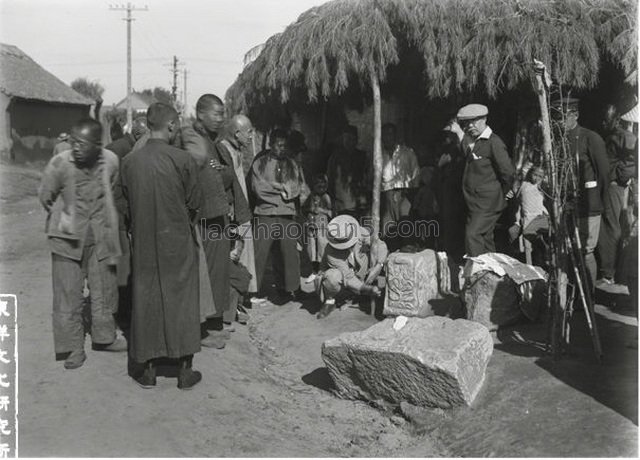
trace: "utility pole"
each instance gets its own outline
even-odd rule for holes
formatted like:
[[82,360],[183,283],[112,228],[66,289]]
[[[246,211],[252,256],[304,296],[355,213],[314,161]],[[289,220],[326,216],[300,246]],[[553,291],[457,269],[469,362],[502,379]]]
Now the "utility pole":
[[187,72],[188,74],[187,68],[183,69],[183,115],[186,116],[188,111],[187,100]]
[[132,103],[131,98],[132,80],[131,47],[131,22],[135,19],[131,16],[133,11],[148,11],[148,7],[141,8],[137,8],[130,3],[126,5],[110,5],[110,10],[115,11],[127,11],[127,17],[122,19],[127,22],[127,126],[130,131],[132,124]]
[[172,93],[172,98],[174,106],[176,105],[177,99],[177,88],[178,66],[178,60],[176,56],[174,54],[173,58],[172,71],[173,78]]

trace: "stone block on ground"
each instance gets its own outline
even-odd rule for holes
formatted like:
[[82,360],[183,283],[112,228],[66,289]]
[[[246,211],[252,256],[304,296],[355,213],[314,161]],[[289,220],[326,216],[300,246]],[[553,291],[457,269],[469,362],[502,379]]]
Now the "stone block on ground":
[[438,287],[438,264],[436,252],[428,249],[417,253],[408,253],[396,252],[389,255],[386,266],[386,284],[384,308],[383,314],[393,316],[408,316],[427,317],[435,314],[430,300],[441,298]]
[[473,275],[464,291],[464,300],[467,313],[466,318],[484,325],[491,331],[497,330],[499,326],[503,326],[515,323],[521,318],[520,297],[516,283],[507,276],[500,276],[490,271],[483,271]]
[[[396,404],[404,401],[417,406],[447,408],[471,404],[478,393],[484,380],[486,367],[493,350],[493,342],[488,329],[480,324],[463,319],[454,320],[444,317],[433,316],[428,318],[389,318],[363,331],[344,334],[324,342],[322,349],[322,356],[336,387],[338,395],[345,398],[371,401],[382,400]],[[395,327],[396,322],[407,321],[402,328]]]

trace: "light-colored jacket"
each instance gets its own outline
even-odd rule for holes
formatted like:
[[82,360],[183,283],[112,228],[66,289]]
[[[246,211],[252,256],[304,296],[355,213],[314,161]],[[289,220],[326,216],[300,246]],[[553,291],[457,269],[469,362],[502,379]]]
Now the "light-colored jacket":
[[[54,156],[46,166],[39,189],[39,200],[48,213],[45,228],[52,252],[76,260],[81,260],[84,241],[90,221],[89,217],[77,213],[76,178],[77,169],[70,149]],[[121,253],[118,230],[118,216],[114,202],[113,189],[118,178],[119,159],[116,154],[103,148],[98,159],[98,171],[104,191],[104,200],[103,213],[97,216],[92,227],[99,260],[110,259],[109,263],[115,264]]]

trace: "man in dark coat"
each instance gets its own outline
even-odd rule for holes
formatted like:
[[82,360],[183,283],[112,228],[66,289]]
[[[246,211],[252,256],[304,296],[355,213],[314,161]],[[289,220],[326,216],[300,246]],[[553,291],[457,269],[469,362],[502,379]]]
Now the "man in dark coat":
[[[229,224],[231,211],[229,189],[234,187],[235,173],[233,168],[221,163],[215,144],[225,119],[223,100],[212,94],[205,94],[199,98],[196,104],[196,120],[192,126],[183,127],[181,131],[182,147],[195,159],[199,169],[198,180],[205,196],[198,217],[201,234],[215,310],[208,305],[202,305],[203,315],[206,319],[201,328],[202,346],[222,349],[230,334],[223,330],[223,312],[229,308],[230,270],[230,240],[222,234]],[[248,213],[248,204],[244,205]]]
[[465,228],[465,203],[462,188],[462,180],[466,163],[461,144],[464,133],[455,119],[450,121],[441,133],[441,141],[440,145],[441,151],[437,166],[438,202],[442,204],[439,215],[439,239],[443,248],[452,259],[461,262],[464,254]]
[[[122,255],[118,260],[118,264],[116,268],[118,280],[118,311],[115,317],[126,336],[129,332],[131,311],[131,254],[129,237],[126,228],[125,215],[119,215],[119,236]],[[131,152],[135,144],[140,138],[148,133],[146,116],[140,116],[133,120],[132,127],[132,132],[126,134],[122,137],[108,144],[106,148],[117,155],[120,161]],[[117,197],[122,193],[119,189],[121,182],[117,181],[114,192]]]
[[636,173],[635,157],[637,150],[637,137],[630,131],[622,128],[619,114],[613,104],[606,107],[603,123],[605,135],[605,142],[610,168],[608,192],[605,196],[602,220],[597,249],[600,260],[602,277],[600,283],[613,285],[622,233],[621,218],[627,206],[630,184]]
[[127,154],[131,152],[136,142],[144,135],[148,132],[146,117],[140,116],[133,120],[132,127],[132,132],[124,134],[121,138],[115,140],[106,146],[107,149],[113,152],[122,160]]
[[133,262],[133,310],[131,330],[130,357],[134,362],[145,363],[144,373],[132,376],[141,386],[148,388],[155,385],[154,359],[162,357],[177,358],[180,364],[178,387],[186,390],[201,381],[202,375],[191,368],[193,354],[200,351],[198,250],[193,220],[202,203],[202,193],[197,180],[197,165],[190,155],[169,145],[179,129],[178,113],[168,105],[156,103],[150,106],[146,114],[151,135],[145,146],[125,157],[122,168],[122,191],[126,200],[132,238]]
[[296,248],[297,238],[302,232],[295,218],[297,211],[297,201],[305,184],[302,170],[298,163],[286,154],[287,133],[280,129],[274,129],[270,135],[271,149],[257,155],[252,165],[249,177],[252,192],[255,200],[254,215],[255,224],[253,228],[254,237],[257,281],[259,292],[265,293],[264,276],[273,243],[277,241],[282,259],[271,259],[271,261],[278,260],[283,267],[283,285],[279,286],[279,294],[274,303],[283,304],[300,297],[300,267],[299,254]]
[[555,126],[559,128],[569,149],[570,157],[577,159],[577,175],[576,186],[577,200],[575,212],[582,248],[585,255],[585,264],[589,274],[590,290],[594,292],[597,273],[597,265],[594,253],[598,240],[605,199],[608,191],[610,169],[604,141],[598,134],[579,125],[579,100],[574,98],[564,98],[552,102],[552,115],[555,120]]
[[511,188],[514,178],[514,168],[504,143],[491,129],[486,122],[489,111],[485,105],[471,104],[461,108],[457,115],[458,121],[465,133],[462,143],[466,161],[463,177],[463,191],[467,207],[467,222],[465,230],[465,248],[469,257],[495,251],[494,232],[495,226],[506,205],[506,196]]

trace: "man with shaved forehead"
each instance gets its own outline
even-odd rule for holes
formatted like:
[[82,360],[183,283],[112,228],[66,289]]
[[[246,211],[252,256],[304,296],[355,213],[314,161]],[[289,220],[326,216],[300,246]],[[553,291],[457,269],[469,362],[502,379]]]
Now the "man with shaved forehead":
[[[238,261],[248,270],[252,278],[247,289],[253,292],[257,291],[254,249],[250,219],[251,215],[248,204],[248,195],[243,164],[243,149],[248,147],[251,143],[254,132],[251,120],[244,115],[239,114],[232,117],[226,125],[222,134],[216,142],[215,147],[220,163],[225,166],[230,173],[234,174],[226,188],[230,211],[229,215],[230,225],[238,226],[238,235],[231,253],[231,262],[229,266],[230,284],[238,279]],[[229,302],[222,308],[224,324],[230,325],[237,319],[246,322],[247,317],[246,312],[240,311],[242,300],[238,298],[237,293],[234,289],[229,289],[230,295]],[[232,325],[229,330],[234,330]]]
[[196,163],[189,154],[170,145],[179,131],[178,113],[171,106],[156,102],[147,110],[147,119],[150,132],[149,139],[143,147],[129,154],[123,162],[121,175],[125,209],[132,239],[133,304],[129,355],[132,361],[144,365],[137,372],[132,365],[130,372],[135,381],[144,388],[154,387],[156,383],[155,363],[158,358],[178,359],[179,364],[178,389],[190,389],[202,379],[201,373],[192,369],[192,357],[200,348],[198,248],[195,236],[194,218],[202,203],[202,193],[198,180],[198,169]]
[[80,121],[73,127],[70,139],[71,148],[54,156],[45,169],[39,191],[39,198],[47,213],[46,231],[52,256],[53,300],[53,326],[55,350],[57,359],[65,359],[64,368],[73,369],[81,367],[86,359],[84,348],[84,329],[82,314],[84,302],[83,290],[86,279],[91,293],[91,329],[92,349],[100,351],[127,351],[126,340],[117,337],[114,317],[117,307],[116,263],[121,253],[118,234],[118,218],[112,191],[118,176],[118,157],[112,152],[101,148],[102,126],[98,121],[88,118]]

